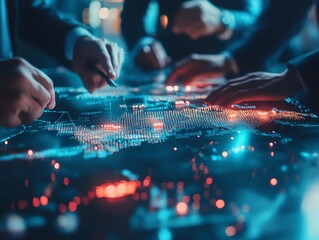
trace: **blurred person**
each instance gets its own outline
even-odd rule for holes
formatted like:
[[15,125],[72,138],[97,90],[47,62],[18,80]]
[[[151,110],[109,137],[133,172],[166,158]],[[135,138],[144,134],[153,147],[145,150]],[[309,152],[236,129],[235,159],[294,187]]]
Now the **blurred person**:
[[52,81],[48,76],[22,58],[14,57],[15,47],[15,40],[18,34],[28,42],[36,45],[61,64],[72,69],[79,75],[88,91],[92,92],[106,85],[105,80],[90,70],[90,65],[95,66],[105,73],[109,78],[114,79],[119,76],[120,71],[123,60],[123,50],[113,43],[94,37],[84,25],[70,19],[65,19],[52,9],[42,0],[20,0],[16,1],[6,0],[0,0],[0,82],[1,86],[0,91],[0,125],[7,128],[30,123],[41,116],[45,108],[52,109],[55,107],[55,96]]
[[[306,0],[302,1],[296,0],[269,0],[267,5],[260,16],[258,20],[245,35],[242,39],[232,45],[223,53],[212,55],[193,55],[182,60],[173,71],[167,80],[167,84],[182,84],[187,85],[201,80],[205,78],[218,78],[228,76],[237,76],[246,74],[250,72],[263,70],[267,61],[280,52],[292,37],[300,31],[306,21],[309,11],[316,0]],[[264,79],[270,78],[268,74],[261,73]],[[211,95],[209,99],[213,99]]]
[[170,62],[179,60],[193,53],[199,53],[216,54],[223,50],[233,42],[241,37],[244,32],[252,25],[262,9],[260,0],[239,0],[235,1],[229,0],[157,0],[159,11],[157,18],[157,27],[155,35],[148,34],[146,30],[146,25],[144,21],[149,7],[152,0],[125,0],[122,15],[122,31],[128,47],[133,53],[133,57],[136,63],[141,67],[147,70],[156,70],[165,68]]

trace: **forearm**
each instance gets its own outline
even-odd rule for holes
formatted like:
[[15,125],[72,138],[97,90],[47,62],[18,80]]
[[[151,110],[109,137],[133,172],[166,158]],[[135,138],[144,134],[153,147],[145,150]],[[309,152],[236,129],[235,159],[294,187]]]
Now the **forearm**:
[[65,45],[68,33],[74,29],[80,27],[85,27],[81,24],[77,22],[62,17],[55,11],[49,7],[42,1],[20,0],[19,5],[20,9],[19,16],[19,21],[18,30],[21,37],[42,49],[50,56],[52,57],[62,64],[67,64],[68,62],[65,52]]

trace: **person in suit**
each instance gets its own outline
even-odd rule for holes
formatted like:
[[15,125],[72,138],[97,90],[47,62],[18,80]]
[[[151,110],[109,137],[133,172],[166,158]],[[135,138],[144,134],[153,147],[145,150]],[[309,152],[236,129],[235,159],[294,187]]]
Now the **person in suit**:
[[39,118],[45,108],[52,109],[55,105],[55,98],[53,84],[50,78],[38,69],[30,64],[25,59],[14,57],[15,49],[15,40],[18,34],[24,39],[29,42],[36,45],[61,64],[72,69],[79,75],[88,91],[93,92],[97,89],[104,87],[106,83],[103,79],[88,68],[89,65],[94,65],[102,71],[112,79],[118,78],[123,60],[123,50],[113,43],[94,37],[85,26],[73,20],[64,18],[51,8],[45,4],[44,0],[0,0],[0,82],[1,86],[0,91],[0,125],[8,128],[32,122],[35,119]]
[[261,11],[261,1],[257,0],[240,0],[236,1],[228,0],[158,0],[159,13],[157,17],[157,29],[154,36],[147,33],[144,19],[147,14],[148,7],[150,6],[151,0],[132,0],[125,1],[122,14],[122,31],[128,47],[133,53],[133,57],[138,65],[143,68],[149,70],[161,69],[167,66],[171,61],[178,61],[190,54],[197,53],[216,54],[223,50],[232,43],[240,38],[250,25],[251,26]]
[[[290,38],[296,34],[304,24],[308,13],[315,1],[311,0],[297,1],[299,0],[270,0],[256,23],[245,35],[241,40],[230,46],[224,54],[210,55],[199,55],[194,58],[188,58],[174,70],[167,80],[167,84],[173,84],[180,83],[186,85],[200,80],[207,77],[212,78],[228,76],[237,76],[244,75],[250,72],[262,70],[266,62],[283,48]],[[234,101],[236,98],[244,100],[243,95],[252,100],[282,99],[290,95],[298,90],[306,89],[306,86],[312,86],[316,84],[315,78],[317,71],[314,66],[317,59],[318,54],[314,53],[290,62],[287,70],[279,74],[261,73],[254,73],[244,77],[230,80],[227,85],[212,93],[207,99],[207,103],[214,103],[227,104]],[[268,90],[274,91],[271,94]]]

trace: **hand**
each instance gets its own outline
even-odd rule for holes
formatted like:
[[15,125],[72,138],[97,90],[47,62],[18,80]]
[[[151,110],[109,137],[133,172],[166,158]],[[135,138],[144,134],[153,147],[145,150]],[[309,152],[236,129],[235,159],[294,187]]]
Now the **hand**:
[[209,95],[205,101],[209,104],[214,105],[219,105],[228,106],[235,103],[245,102],[252,101],[278,101],[283,100],[299,91],[304,89],[298,74],[295,69],[291,68],[283,73],[278,74],[259,72],[249,74],[243,77],[231,80],[225,85],[218,89],[214,91]]
[[140,66],[146,70],[159,70],[164,68],[170,63],[170,59],[167,54],[162,44],[158,41],[154,39],[151,40],[146,43],[143,43],[142,41],[141,45],[137,51],[137,55],[135,56],[135,60],[136,64]]
[[12,58],[14,59],[0,61],[0,80],[1,84],[0,93],[0,125],[8,128],[15,127],[22,124],[28,124],[41,116],[45,108],[52,109],[55,107],[55,95],[53,87],[53,83],[49,77],[42,72],[31,65],[26,61],[20,58]]
[[230,61],[226,56],[222,55],[206,55],[192,54],[191,56],[177,63],[175,68],[171,74],[166,81],[166,85],[170,85],[183,84],[184,86],[189,85],[196,85],[196,82],[209,78],[218,78],[222,77],[226,74],[233,72],[232,67]]
[[76,43],[74,48],[73,57],[73,68],[76,73],[80,76],[86,89],[91,93],[98,89],[102,88],[107,84],[105,80],[97,74],[89,69],[89,65],[90,66],[94,65],[106,74],[109,78],[114,80],[119,77],[120,72],[124,59],[124,53],[123,49],[119,47],[116,43],[111,43],[106,40],[102,40],[94,37],[90,37],[86,36],[79,39]]
[[191,38],[195,40],[201,37],[206,36],[212,35],[223,32],[225,29],[224,25],[221,22],[221,10],[208,1],[193,0],[191,1],[187,1],[183,3],[181,9],[177,13],[172,25],[172,30],[175,34],[179,34],[183,33],[187,35]]

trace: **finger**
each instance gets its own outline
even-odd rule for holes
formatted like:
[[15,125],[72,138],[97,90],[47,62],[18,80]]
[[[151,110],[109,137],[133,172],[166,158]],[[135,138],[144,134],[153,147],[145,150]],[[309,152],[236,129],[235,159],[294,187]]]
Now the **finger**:
[[21,121],[22,124],[29,124],[33,122],[34,120],[39,118],[42,116],[43,110],[42,106],[39,105],[38,102],[31,98],[29,98],[27,102],[28,108],[28,110],[26,111],[20,111],[19,115],[18,116]]
[[4,126],[6,128],[11,128],[16,127],[22,124],[21,120],[20,119],[17,115],[13,114],[9,114],[9,115],[4,116],[6,117],[1,117],[0,121],[0,125]]
[[102,71],[110,78],[114,80],[116,78],[116,74],[114,69],[110,55],[110,54],[107,50],[106,46],[103,44],[101,47],[101,51],[97,53],[97,58],[99,61],[97,65],[96,66]]
[[192,9],[188,8],[185,8],[184,6],[177,12],[176,16],[173,21],[172,30],[175,34],[179,34],[185,32],[188,26],[193,23],[195,22],[196,18],[195,14],[192,13]]
[[33,67],[32,75],[35,80],[37,81],[49,92],[50,96],[50,100],[46,107],[50,109],[52,109],[55,107],[56,103],[55,94],[52,80],[45,74],[41,71],[36,68]]
[[49,92],[39,83],[35,81],[32,81],[31,84],[30,92],[32,96],[38,103],[43,109],[47,107],[49,104],[51,100],[51,97]]
[[117,77],[119,74],[119,58],[118,60],[119,54],[118,55],[119,50],[119,46],[118,48],[117,44],[111,43],[110,44],[106,44],[106,47],[109,53],[113,67],[114,70]]

